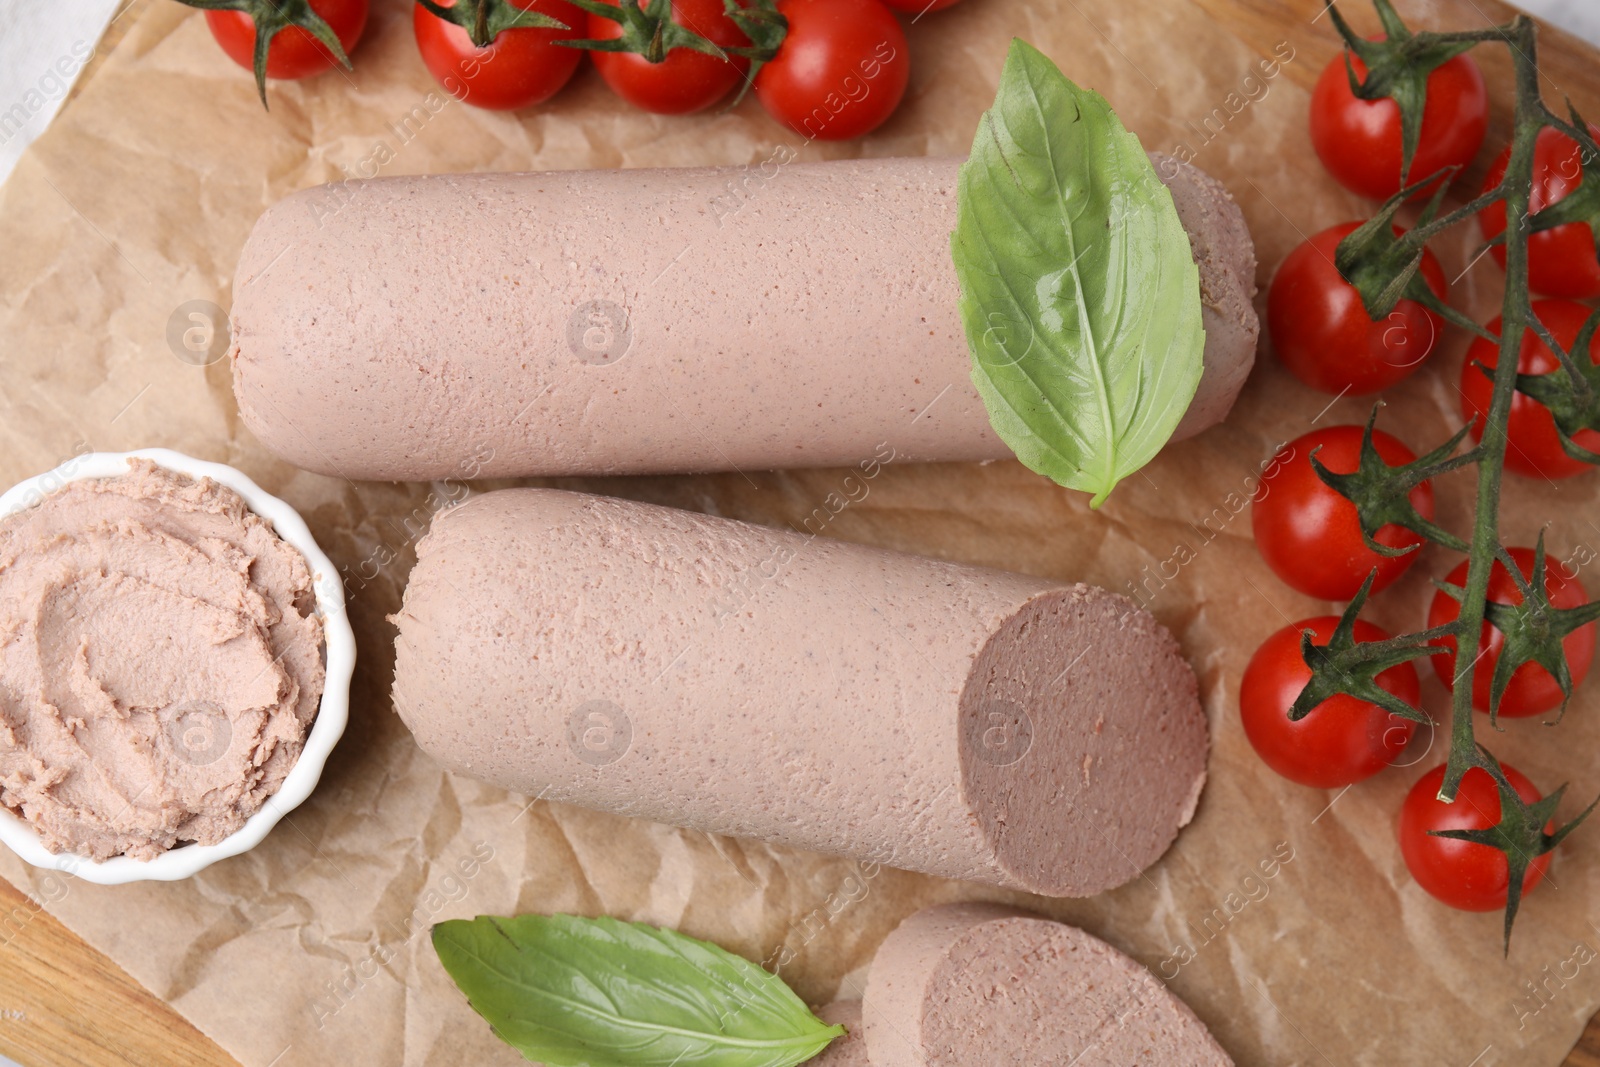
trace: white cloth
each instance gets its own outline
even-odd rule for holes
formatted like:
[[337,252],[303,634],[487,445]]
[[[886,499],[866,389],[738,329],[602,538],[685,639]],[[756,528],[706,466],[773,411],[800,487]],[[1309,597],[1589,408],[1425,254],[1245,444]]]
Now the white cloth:
[[[1600,4],[1593,0],[1511,0],[1517,6],[1574,35],[1600,47]],[[1600,121],[1593,116],[1586,116],[1592,121]]]
[[119,0],[0,0],[0,184],[9,175],[26,146],[43,132],[58,111],[77,76],[92,54],[99,37],[119,6]]

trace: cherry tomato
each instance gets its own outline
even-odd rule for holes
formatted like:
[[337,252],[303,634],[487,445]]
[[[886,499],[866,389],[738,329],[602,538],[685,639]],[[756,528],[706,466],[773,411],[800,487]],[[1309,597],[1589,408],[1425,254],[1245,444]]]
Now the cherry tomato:
[[[267,49],[266,76],[277,79],[301,79],[339,66],[339,61],[329,49],[303,28],[290,25],[274,35]],[[254,21],[247,12],[232,10],[208,10],[205,15],[208,27],[223,51],[239,65],[253,72],[256,35]],[[362,35],[369,14],[369,0],[311,0],[311,9],[326,21],[348,56]]]
[[[1267,466],[1252,503],[1252,527],[1257,548],[1272,570],[1288,585],[1310,596],[1333,600],[1353,599],[1373,567],[1378,570],[1373,593],[1389,585],[1411,566],[1418,553],[1388,558],[1370,550],[1362,539],[1355,505],[1321,480],[1310,463],[1311,452],[1316,448],[1318,460],[1333,473],[1352,473],[1358,468],[1363,427],[1336,426],[1313,431],[1284,446]],[[1397,465],[1414,461],[1416,455],[1397,439],[1381,431],[1373,431],[1374,446],[1386,463]],[[1422,536],[1392,523],[1376,530],[1375,541],[1396,548],[1422,544]],[[1423,481],[1408,494],[1411,503],[1425,519],[1434,517],[1434,496],[1431,483]]]
[[[1434,349],[1444,326],[1436,314],[1412,300],[1402,299],[1387,318],[1375,322],[1368,317],[1357,290],[1344,280],[1333,263],[1338,243],[1360,224],[1351,221],[1320,232],[1293,250],[1274,275],[1268,298],[1268,328],[1279,360],[1303,383],[1326,393],[1362,395],[1377,392],[1411,375]],[[1421,273],[1431,290],[1443,301],[1449,291],[1442,268],[1431,251],[1424,251]]]
[[[686,48],[673,48],[661,63],[652,63],[639,53],[594,51],[590,54],[603,79],[623,98],[643,110],[661,114],[685,114],[700,110],[722,99],[744,77],[749,65],[748,60],[734,55],[725,60]],[[723,0],[672,0],[672,19],[723,48],[749,46],[749,39],[724,12]],[[588,37],[596,39],[614,39],[622,35],[622,26],[617,21],[595,14],[588,15]]]
[[[1362,100],[1351,92],[1343,54],[1334,58],[1323,71],[1313,91],[1310,116],[1310,134],[1315,151],[1330,174],[1345,188],[1364,196],[1383,201],[1401,189],[1402,136],[1399,106],[1392,99]],[[1419,141],[1409,172],[1409,181],[1416,182],[1447,166],[1470,164],[1481,146],[1487,129],[1488,97],[1483,75],[1472,57],[1461,54],[1430,72]],[[1349,59],[1358,78],[1364,79],[1368,70],[1360,58],[1352,54]]]
[[776,56],[760,68],[753,86],[763,106],[776,119],[808,139],[841,140],[861,136],[886,121],[901,101],[909,79],[910,66],[907,39],[898,21],[881,0],[779,0],[778,11],[788,19],[789,31]]
[[[1553,416],[1542,403],[1520,392],[1514,395],[1508,422],[1508,442],[1505,459],[1506,468],[1530,477],[1565,478],[1596,469],[1590,465],[1574,459],[1563,450]],[[1477,337],[1470,346],[1462,366],[1460,388],[1463,419],[1477,419],[1472,431],[1475,440],[1482,440],[1482,420],[1490,408],[1493,381],[1474,365],[1478,361],[1491,370],[1498,365],[1499,345]],[[1562,300],[1534,301],[1533,312],[1564,349],[1571,352],[1579,331],[1592,311],[1584,305]],[[1557,369],[1560,360],[1530,328],[1524,334],[1519,351],[1518,371],[1535,376]],[[1600,432],[1585,428],[1573,437],[1577,445],[1592,451],[1600,450]],[[1589,345],[1590,361],[1600,364],[1600,334]],[[1497,337],[1501,330],[1501,319],[1497,317],[1487,326]]]
[[931,12],[943,10],[955,5],[960,0],[884,0],[887,6],[896,10],[918,16]]
[[[569,81],[584,55],[580,49],[559,46],[556,41],[579,37],[586,31],[585,13],[561,0],[510,0],[519,7],[553,17],[572,29],[566,31],[541,27],[516,27],[501,32],[485,49],[474,46],[465,28],[435,16],[419,4],[413,7],[413,30],[424,62],[438,83],[458,99],[488,110],[514,110],[538,104],[550,98]],[[441,6],[454,7],[454,0],[440,0]]]
[[[1529,235],[1528,283],[1533,291],[1550,296],[1581,300],[1600,298],[1600,262],[1597,258],[1595,236],[1588,223],[1571,222]],[[1566,197],[1579,186],[1584,171],[1580,145],[1560,131],[1548,128],[1540,131],[1535,146],[1530,211],[1535,212]],[[1493,239],[1505,231],[1504,201],[1495,201],[1479,213],[1480,226],[1486,238]],[[1509,158],[1509,146],[1496,157],[1488,172],[1484,188],[1489,190],[1502,180]],[[1505,265],[1505,247],[1497,245],[1490,250],[1503,269]],[[1600,128],[1590,124],[1590,134],[1600,139]]]
[[[1497,714],[1508,717],[1527,717],[1551,710],[1562,702],[1560,686],[1543,666],[1531,662],[1518,666],[1504,692]],[[1494,669],[1504,644],[1504,635],[1485,620],[1473,680],[1473,706],[1479,710],[1487,711]],[[1574,575],[1569,577],[1562,563],[1546,555],[1546,594],[1555,608],[1575,608],[1587,602],[1586,591]],[[1592,664],[1596,643],[1595,626],[1591,623],[1571,632],[1562,642],[1574,688],[1583,682]],[[1488,589],[1488,599],[1502,604],[1520,605],[1523,596],[1500,561],[1493,564]],[[1455,638],[1447,636],[1432,642],[1450,651],[1432,655],[1434,669],[1447,689],[1453,688],[1455,665]],[[1442,590],[1435,593],[1427,616],[1430,628],[1454,621],[1460,612],[1458,603]],[[1535,557],[1533,549],[1510,546],[1509,553],[1525,578],[1531,579]],[[1448,575],[1447,582],[1464,587],[1469,566],[1465,560]]]
[[[1240,689],[1241,718],[1246,736],[1265,763],[1283,777],[1303,785],[1333,789],[1368,778],[1391,763],[1409,741],[1417,724],[1370,703],[1341,693],[1318,704],[1304,718],[1291,722],[1287,713],[1312,675],[1301,653],[1301,631],[1314,630],[1314,643],[1327,644],[1340,620],[1335,615],[1306,619],[1276,631],[1259,647],[1245,670]],[[1415,706],[1420,689],[1417,671],[1408,661],[1380,672],[1375,679],[1381,688]],[[1353,631],[1357,641],[1379,641],[1392,636],[1375,625],[1359,618]]]
[[[1464,774],[1454,802],[1442,803],[1437,796],[1446,768],[1441,764],[1417,781],[1402,804],[1398,832],[1402,855],[1413,878],[1426,892],[1451,907],[1468,911],[1493,911],[1505,907],[1509,885],[1509,869],[1505,853],[1489,845],[1431,835],[1432,830],[1482,830],[1498,824],[1502,814],[1498,785],[1488,771],[1473,766]],[[1510,765],[1501,764],[1506,778],[1525,803],[1536,803],[1542,796],[1533,783]],[[1524,876],[1521,893],[1528,894],[1543,880],[1552,858],[1547,853],[1532,860]]]

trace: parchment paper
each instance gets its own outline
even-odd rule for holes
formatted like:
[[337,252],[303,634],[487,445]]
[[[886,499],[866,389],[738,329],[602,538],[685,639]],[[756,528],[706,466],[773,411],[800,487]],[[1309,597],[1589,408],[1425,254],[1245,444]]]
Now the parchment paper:
[[[102,888],[0,858],[0,870],[249,1066],[519,1063],[455,993],[426,940],[430,921],[479,913],[570,910],[664,923],[771,962],[811,1001],[858,993],[872,951],[900,918],[932,901],[1011,898],[1090,929],[1166,976],[1242,1064],[1557,1064],[1600,999],[1597,827],[1578,832],[1524,907],[1508,961],[1501,958],[1498,915],[1464,915],[1433,903],[1406,875],[1392,827],[1404,791],[1441,757],[1424,736],[1401,768],[1340,794],[1282,782],[1256,759],[1237,725],[1237,679],[1256,644],[1286,622],[1328,610],[1279,584],[1254,553],[1245,502],[1272,447],[1319,424],[1361,421],[1368,405],[1303,389],[1265,355],[1230,422],[1166,454],[1119,489],[1100,513],[1017,465],[891,466],[829,524],[826,535],[1133,591],[1178,635],[1199,674],[1214,733],[1211,778],[1196,821],[1161,862],[1125,887],[1086,901],[1042,900],[535,802],[447,774],[417,750],[389,704],[391,627],[415,543],[433,509],[486,485],[359,485],[297,471],[271,458],[237,423],[226,364],[181,346],[195,300],[226,308],[235,255],[256,215],[279,197],[382,158],[380,173],[761,162],[786,143],[803,155],[962,153],[994,89],[1009,36],[1031,39],[1078,81],[1101,89],[1150,148],[1189,151],[1236,193],[1259,245],[1262,283],[1300,235],[1359,214],[1364,205],[1334,188],[1311,157],[1304,126],[1307,95],[1281,67],[1321,62],[1287,44],[1274,69],[1196,6],[1159,0],[972,0],[913,25],[914,76],[907,104],[883,131],[858,145],[800,146],[748,101],[732,114],[658,120],[621,105],[589,70],[547,107],[516,117],[474,111],[438,93],[415,53],[408,3],[383,0],[356,55],[357,71],[274,88],[266,116],[247,77],[215,48],[200,18],[174,4],[152,3],[0,193],[0,481],[9,484],[82,450],[161,445],[236,465],[296,505],[347,576],[360,649],[351,725],[314,796],[255,850],[182,883]],[[567,485],[777,525],[797,523],[838,489],[842,471],[573,482]],[[1503,512],[1509,537],[1528,544],[1547,522],[1550,549],[1599,590],[1600,475],[1555,485],[1510,479]],[[1600,785],[1594,766],[1600,691],[1591,680],[1558,730],[1512,721],[1494,748],[1548,790],[1572,778],[1565,816]],[[1450,335],[1425,372],[1391,393],[1382,424],[1417,446],[1433,446],[1454,426],[1462,337]],[[1420,626],[1430,587],[1455,559],[1435,550],[1377,602],[1372,618],[1394,631]],[[1457,282],[1455,298],[1482,316],[1498,296],[1500,272],[1485,258]],[[1441,520],[1462,528],[1471,484],[1461,477],[1439,486]],[[1463,273],[1475,249],[1471,231],[1439,250],[1451,278]],[[1425,665],[1426,699],[1441,709],[1444,693]]]

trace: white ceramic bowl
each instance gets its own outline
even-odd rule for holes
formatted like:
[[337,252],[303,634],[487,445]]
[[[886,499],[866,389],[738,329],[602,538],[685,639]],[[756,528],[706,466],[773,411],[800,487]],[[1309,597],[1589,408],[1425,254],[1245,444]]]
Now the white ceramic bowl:
[[317,715],[299,757],[278,791],[239,830],[214,845],[186,844],[145,862],[122,855],[102,862],[67,853],[50,853],[30,824],[0,808],[0,840],[25,861],[38,867],[63,871],[99,885],[149,880],[171,881],[188,877],[217,861],[246,851],[259,843],[286,813],[301,804],[316,786],[326,760],[345,729],[348,719],[349,687],[355,659],[355,641],[345,610],[343,587],[336,568],[317,545],[304,521],[290,505],[260,489],[251,479],[229,466],[203,461],[167,449],[144,449],[125,453],[88,453],[70,459],[54,470],[23,481],[0,496],[0,518],[27,509],[70,482],[125,474],[130,458],[145,458],[164,468],[197,478],[205,477],[236,490],[254,513],[269,522],[280,538],[303,554],[312,573],[317,611],[323,622],[325,649],[325,686]]

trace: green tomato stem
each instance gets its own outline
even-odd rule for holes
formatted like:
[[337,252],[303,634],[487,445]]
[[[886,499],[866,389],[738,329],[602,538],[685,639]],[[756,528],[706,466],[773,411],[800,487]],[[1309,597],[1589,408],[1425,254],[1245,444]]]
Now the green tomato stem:
[[1516,238],[1506,240],[1505,290],[1502,304],[1500,348],[1480,449],[1476,506],[1464,595],[1455,624],[1454,684],[1452,688],[1449,756],[1439,795],[1441,801],[1454,801],[1463,775],[1473,766],[1489,769],[1476,741],[1473,703],[1474,671],[1489,582],[1500,546],[1498,520],[1509,417],[1514,397],[1521,343],[1532,312],[1527,279],[1529,222],[1534,150],[1537,137],[1545,122],[1536,62],[1537,32],[1532,21],[1520,15],[1496,33],[1512,54],[1516,88],[1513,141],[1507,168],[1498,189],[1504,200],[1508,231],[1515,227]]

